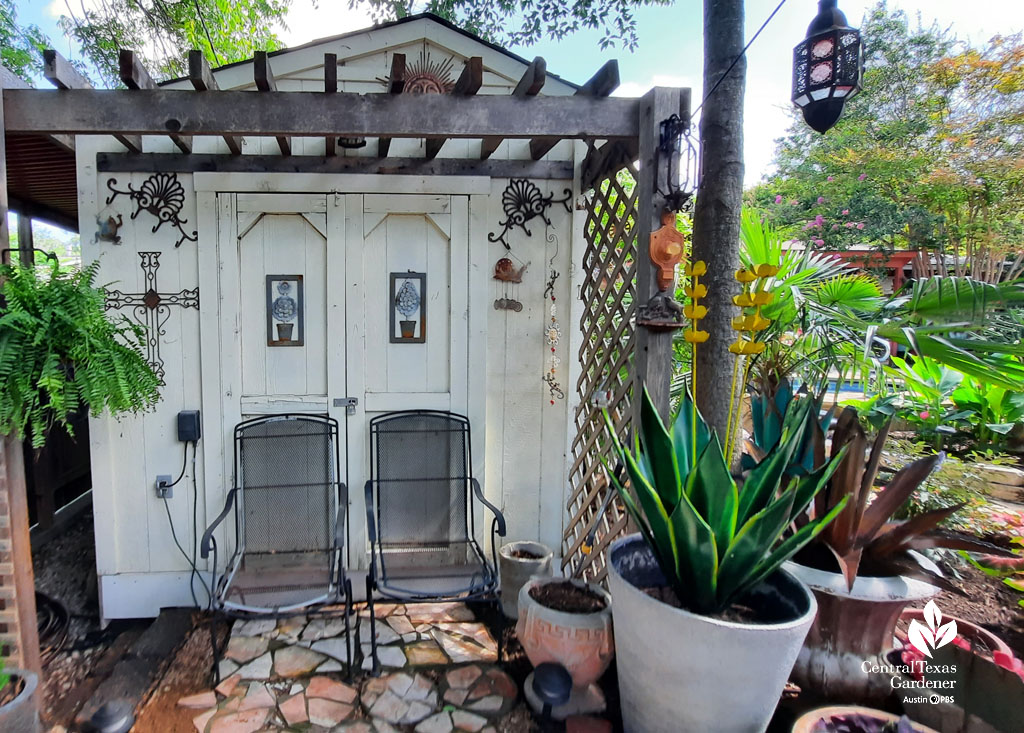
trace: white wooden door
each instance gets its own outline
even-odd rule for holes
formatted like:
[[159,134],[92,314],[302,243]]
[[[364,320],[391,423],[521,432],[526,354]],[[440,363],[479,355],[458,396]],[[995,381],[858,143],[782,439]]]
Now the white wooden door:
[[[351,194],[345,197],[346,224],[347,372],[349,394],[359,399],[355,417],[350,421],[349,444],[350,475],[359,477],[359,488],[370,477],[369,422],[376,415],[404,409],[436,409],[468,414],[468,260],[469,218],[468,196]],[[421,299],[426,304],[424,343],[393,343],[391,339],[391,273],[425,273]],[[362,492],[351,492],[352,514],[365,516]],[[353,522],[352,560],[359,556],[355,548],[365,547],[365,538],[356,535],[363,530]],[[474,427],[482,437],[482,425]]]

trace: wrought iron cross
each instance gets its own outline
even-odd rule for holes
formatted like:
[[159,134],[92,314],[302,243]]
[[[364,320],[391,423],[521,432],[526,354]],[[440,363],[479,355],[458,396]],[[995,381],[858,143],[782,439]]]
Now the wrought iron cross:
[[199,288],[184,289],[176,293],[160,293],[157,286],[156,275],[159,266],[160,252],[140,252],[141,266],[145,276],[145,293],[126,294],[119,290],[107,292],[105,307],[108,310],[117,310],[131,306],[135,320],[146,328],[147,361],[158,377],[162,386],[164,383],[164,363],[160,353],[160,337],[165,334],[164,327],[170,315],[170,306],[199,309]]

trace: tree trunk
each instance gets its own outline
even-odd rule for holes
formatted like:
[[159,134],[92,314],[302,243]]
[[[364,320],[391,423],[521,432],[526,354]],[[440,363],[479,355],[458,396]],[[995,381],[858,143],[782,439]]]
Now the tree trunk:
[[[728,348],[734,337],[730,320],[738,313],[731,299],[740,289],[732,274],[739,265],[739,242],[744,168],[742,137],[746,60],[741,58],[703,105],[700,121],[700,136],[702,148],[702,173],[695,204],[693,235],[693,259],[706,261],[709,273],[701,280],[708,286],[708,296],[703,302],[710,310],[701,324],[710,334],[708,341],[697,348],[697,404],[708,422],[715,429],[724,445],[734,358]],[[706,96],[742,51],[744,44],[744,0],[704,0],[704,62],[703,89]]]

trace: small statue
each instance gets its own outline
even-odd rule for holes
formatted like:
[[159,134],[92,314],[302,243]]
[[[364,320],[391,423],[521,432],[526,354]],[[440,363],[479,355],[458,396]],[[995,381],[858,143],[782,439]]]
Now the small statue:
[[521,283],[523,275],[528,267],[529,263],[524,264],[520,269],[516,270],[511,259],[504,257],[496,262],[493,278],[500,281],[514,283]]
[[675,267],[681,260],[684,254],[685,238],[675,227],[675,213],[667,210],[662,213],[661,222],[662,226],[651,234],[649,246],[649,254],[652,261],[658,268],[657,275],[657,283],[660,291],[665,291],[672,287],[675,274]]
[[121,238],[117,233],[118,229],[123,225],[123,216],[118,214],[116,220],[112,215],[105,220],[97,219],[97,223],[99,228],[95,235],[94,242],[101,242],[99,241],[111,242],[118,246],[121,242]]

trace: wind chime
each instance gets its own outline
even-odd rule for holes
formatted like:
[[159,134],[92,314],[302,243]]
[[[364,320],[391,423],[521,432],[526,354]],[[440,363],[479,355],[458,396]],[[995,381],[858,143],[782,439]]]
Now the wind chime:
[[555,247],[554,252],[548,261],[548,278],[543,296],[546,303],[550,298],[549,315],[550,319],[544,334],[546,345],[550,352],[549,365],[543,378],[548,387],[550,404],[554,405],[556,399],[564,399],[564,393],[557,379],[557,369],[560,364],[560,359],[557,354],[557,346],[561,337],[560,325],[557,319],[557,310],[555,290],[555,283],[560,275],[554,268],[554,263],[558,253],[558,237],[549,231],[545,233],[547,242],[554,242]]

